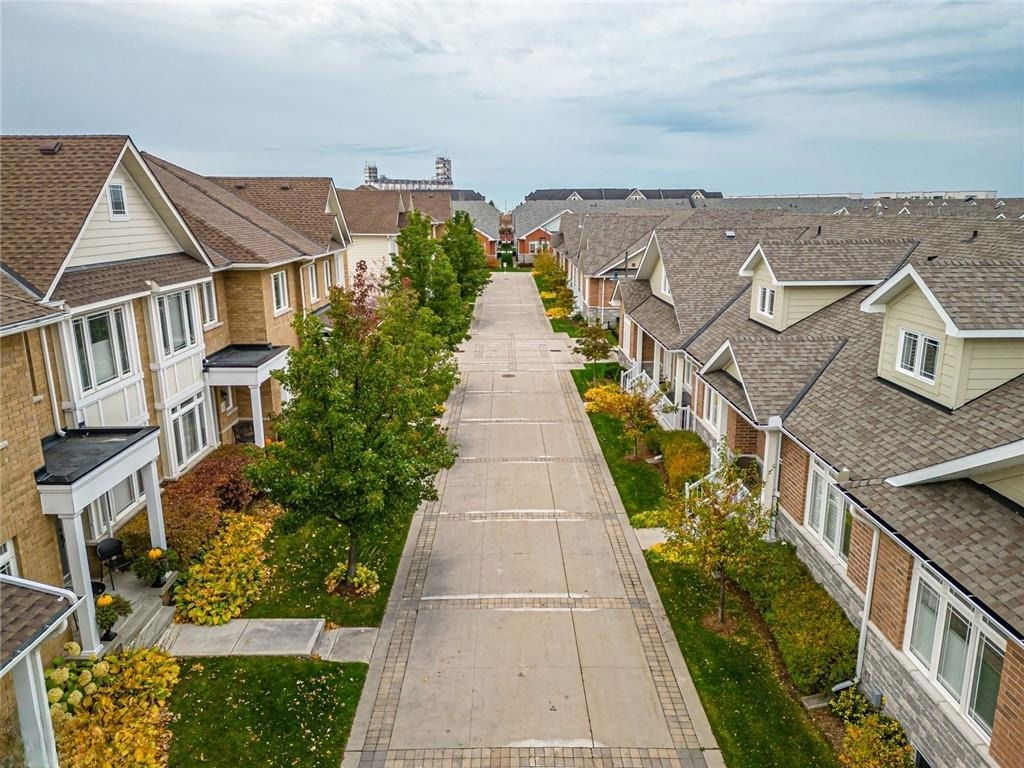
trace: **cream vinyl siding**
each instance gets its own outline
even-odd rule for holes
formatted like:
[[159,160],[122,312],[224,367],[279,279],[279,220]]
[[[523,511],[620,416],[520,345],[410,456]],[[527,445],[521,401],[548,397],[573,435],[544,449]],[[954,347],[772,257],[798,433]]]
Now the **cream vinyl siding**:
[[659,298],[672,305],[672,299],[671,295],[665,293],[662,289],[662,284],[664,273],[663,261],[659,258],[654,266],[649,280],[652,293]]
[[389,238],[385,235],[354,235],[352,242],[348,249],[349,281],[350,285],[359,261],[366,261],[369,273],[378,276],[383,275],[390,263],[389,244]]
[[776,299],[777,305],[775,313],[779,313],[778,301],[783,297],[782,311],[784,322],[784,327],[788,327],[841,299],[854,291],[857,287],[841,286],[786,286],[781,295],[777,295]]
[[177,253],[186,250],[171,234],[148,200],[122,163],[112,176],[113,183],[123,183],[127,218],[111,221],[108,208],[108,196],[105,186],[88,218],[80,238],[69,259],[68,266],[79,266],[135,258]]
[[[750,318],[768,327],[778,330],[784,330],[783,320],[785,312],[786,291],[781,286],[773,285],[772,275],[762,258],[755,269],[752,280],[750,307]],[[759,312],[759,301],[760,291],[762,287],[775,291],[774,313],[771,317]]]
[[737,381],[742,383],[740,372],[736,364],[735,360],[730,360],[728,364],[721,369],[731,376]]
[[[913,284],[886,306],[878,368],[879,376],[911,391],[951,408],[956,407],[964,339],[946,336],[944,323],[918,287]],[[938,339],[939,347],[935,382],[931,383],[901,371],[896,366],[902,328]]]
[[1019,504],[1024,505],[1024,466],[1015,466],[972,477],[974,481],[981,483],[1003,496]]
[[991,390],[1024,373],[1024,339],[967,339],[964,343],[964,360],[965,372],[962,391],[961,403],[969,401]]

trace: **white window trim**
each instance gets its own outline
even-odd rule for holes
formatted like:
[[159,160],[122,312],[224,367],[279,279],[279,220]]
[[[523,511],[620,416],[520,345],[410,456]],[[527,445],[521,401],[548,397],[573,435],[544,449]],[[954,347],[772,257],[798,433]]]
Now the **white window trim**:
[[201,312],[203,319],[203,326],[204,330],[220,325],[215,285],[212,280],[201,284],[200,289]]
[[[198,461],[212,445],[211,434],[213,423],[207,410],[207,399],[203,390],[185,399],[168,409],[170,463],[174,468],[175,474],[179,474]],[[178,434],[181,429],[180,422],[183,413],[192,410],[196,412],[197,418],[201,420],[197,425],[199,427],[202,443],[196,452],[180,461],[177,452],[177,445],[178,439],[184,447],[184,433]]]
[[[279,316],[286,313],[291,310],[288,284],[287,273],[284,269],[271,274],[271,295],[273,308],[275,317]],[[275,289],[275,281],[280,277],[282,289],[283,304],[279,306],[277,300],[277,293]]]
[[309,295],[311,301],[318,301],[320,297],[319,288],[319,282],[317,268],[315,262],[309,265],[308,269],[309,285]]
[[123,509],[117,512],[106,525],[102,519],[102,513],[99,507],[105,500],[109,506],[112,502],[112,487],[86,507],[86,512],[89,516],[89,523],[93,538],[87,539],[89,543],[97,542],[112,535],[119,528],[134,516],[145,505],[145,494],[141,483],[134,473],[128,477],[132,491],[132,501]]
[[326,258],[323,263],[324,276],[325,294],[329,296],[330,290],[333,286],[333,269],[332,265],[333,257]]
[[[137,368],[134,349],[134,337],[128,329],[131,305],[120,305],[97,312],[87,313],[71,319],[69,326],[69,334],[71,351],[74,357],[72,364],[77,373],[77,386],[83,395],[90,395],[107,390],[125,382],[136,374]],[[83,336],[88,341],[88,320],[104,314],[109,317],[117,374],[114,378],[101,384],[97,383],[91,342],[86,344],[85,351],[91,382],[89,388],[84,385],[78,349],[78,341],[75,331],[75,323],[82,322],[84,331]],[[114,320],[116,310],[121,312],[124,335],[123,341],[128,360],[121,360],[121,346],[115,337],[117,326]],[[125,361],[127,365],[127,372],[123,371]]]
[[[13,539],[9,539],[0,543],[0,573],[7,573],[11,576],[18,577],[20,574],[18,566],[16,551],[14,545]],[[4,571],[4,568],[9,568],[9,571]]]
[[227,397],[226,403],[222,402],[218,393],[218,407],[221,413],[229,413],[236,409],[233,392],[233,388],[229,386],[222,386],[218,388],[221,392],[226,393]]
[[[195,315],[200,312],[195,294],[191,287],[182,290],[172,291],[156,296],[153,301],[158,321],[157,330],[161,359],[167,361],[186,355],[197,347],[202,340],[202,335],[197,329],[203,327],[201,319]],[[179,349],[174,349],[170,334],[169,315],[168,305],[171,298],[180,295],[182,299],[183,311],[187,313],[184,317],[186,324],[186,335],[188,342],[185,346]],[[168,340],[171,345],[170,349],[165,349],[164,342],[164,336],[165,322],[168,333]],[[192,296],[190,301],[185,300],[187,296]]]
[[766,286],[759,286],[758,301],[758,313],[770,318],[774,318],[774,309],[777,296],[775,290]]
[[[971,604],[946,582],[932,573],[919,560],[915,560],[915,568],[908,599],[907,613],[904,630],[903,651],[912,664],[923,673],[934,690],[960,714],[965,722],[987,742],[991,740],[991,733],[970,713],[970,705],[974,692],[974,671],[980,639],[983,636],[1006,656],[1006,639],[985,617],[980,609]],[[970,622],[970,636],[965,656],[964,682],[959,702],[937,678],[938,665],[946,613],[951,603]],[[935,630],[930,657],[931,669],[922,662],[910,647],[911,639],[917,608],[917,594],[922,580],[935,591],[939,599]]]
[[[937,382],[940,366],[941,340],[922,332],[900,327],[895,359],[895,370],[902,375],[914,378],[933,387]],[[922,373],[925,344],[930,341],[936,344],[935,367],[935,376],[930,378]],[[908,370],[902,367],[903,351],[908,334],[916,336],[918,341],[913,362],[913,370]]]
[[[123,221],[130,220],[127,204],[126,185],[123,179],[118,178],[109,180],[105,190],[108,209],[108,217],[110,221]],[[121,188],[121,194],[124,207],[124,213],[118,214],[114,214],[111,195],[111,187],[116,187]]]
[[661,284],[661,289],[662,293],[668,296],[672,296],[668,280],[667,273],[662,267]]
[[[722,434],[722,430],[720,426],[723,415],[724,398],[706,383],[704,385],[704,395],[699,418],[713,436],[718,439]],[[711,419],[711,409],[712,397],[717,401],[716,418],[713,422]]]
[[[811,455],[806,484],[804,518],[804,527],[812,533],[815,544],[833,559],[845,566],[849,560],[849,553],[843,554],[842,549],[843,532],[848,514],[853,514],[852,506],[848,499],[838,491],[835,472],[823,462]],[[829,494],[834,487],[839,497],[839,508],[835,539],[831,541],[826,535],[826,523]],[[816,475],[823,485],[822,506],[820,512],[821,531],[812,524],[813,484]]]

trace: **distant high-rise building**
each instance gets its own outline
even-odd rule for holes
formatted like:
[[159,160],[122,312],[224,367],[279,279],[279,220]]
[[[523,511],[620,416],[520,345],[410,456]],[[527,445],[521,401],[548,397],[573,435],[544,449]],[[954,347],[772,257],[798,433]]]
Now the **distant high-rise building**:
[[453,186],[452,162],[450,158],[439,156],[435,159],[435,174],[433,178],[427,179],[392,179],[380,174],[375,163],[365,163],[364,168],[364,185],[383,190],[451,190]]

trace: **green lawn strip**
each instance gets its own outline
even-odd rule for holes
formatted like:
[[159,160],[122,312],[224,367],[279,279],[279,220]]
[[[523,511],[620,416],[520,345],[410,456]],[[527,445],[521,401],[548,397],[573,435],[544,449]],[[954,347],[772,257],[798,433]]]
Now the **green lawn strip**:
[[[620,423],[605,414],[591,413],[589,416],[602,451],[627,513],[632,518],[635,514],[655,508],[660,504],[664,493],[664,483],[658,470],[644,461],[626,459],[632,452],[631,442],[624,436]],[[614,363],[587,364],[584,369],[573,370],[572,375],[581,395],[594,384],[594,368],[598,369],[598,383],[618,381],[619,366]]]
[[324,585],[325,578],[338,563],[346,560],[348,534],[343,528],[328,521],[309,520],[296,531],[285,531],[279,523],[265,542],[273,575],[256,603],[244,613],[245,618],[322,618],[341,626],[378,626],[381,622],[412,517],[406,524],[363,544],[359,560],[378,572],[382,588],[374,595],[361,598],[350,598],[328,593]]
[[338,663],[291,657],[211,657],[179,660],[182,676],[170,699],[172,740],[170,745],[169,768],[217,767],[276,768],[283,765],[293,768],[335,768],[340,764],[368,667],[359,663]]
[[646,555],[649,567],[728,768],[789,768],[793,766],[838,767],[838,762],[829,744],[798,702],[789,696],[774,674],[769,651],[742,607],[730,597],[729,612],[740,622],[735,633],[726,638],[702,626],[700,618],[713,611],[716,603],[716,587],[685,566],[667,561],[650,550]]

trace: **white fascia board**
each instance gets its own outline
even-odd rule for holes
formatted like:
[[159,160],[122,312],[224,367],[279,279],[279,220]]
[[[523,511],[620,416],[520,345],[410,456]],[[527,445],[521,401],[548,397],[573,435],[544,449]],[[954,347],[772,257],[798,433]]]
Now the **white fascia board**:
[[122,295],[84,305],[73,307],[69,307],[64,317],[80,316],[80,315],[111,307],[127,304],[136,299],[144,298],[151,295],[151,291],[145,291]]
[[622,258],[605,266],[602,270],[594,274],[593,277],[601,277],[611,270],[621,265],[627,264],[629,258],[641,252],[637,251],[632,254],[628,254]]
[[887,478],[885,483],[897,487],[947,480],[958,479],[1020,463],[1024,464],[1024,439],[1000,446],[957,458],[931,466]]
[[[661,259],[660,246],[657,239],[657,230],[653,230],[647,244],[643,250],[643,255],[640,262],[637,267],[636,277],[639,278],[647,269],[647,261],[651,258],[652,246],[653,244],[653,250],[657,252],[657,258]],[[647,271],[646,278],[650,278],[650,271]],[[653,270],[653,262],[651,268]]]
[[920,276],[912,264],[907,264],[891,277],[876,288],[860,305],[862,311],[871,313],[884,312],[888,300],[894,295],[902,291],[912,280],[925,296],[929,303],[943,321],[947,335],[959,336],[960,332],[948,314]]
[[782,286],[833,287],[857,287],[877,285],[882,281],[878,280],[869,280],[865,279],[863,280],[791,280],[775,281],[775,285]]
[[757,242],[739,269],[738,274],[744,277],[752,277],[759,258],[764,261],[774,281],[775,277],[765,256],[760,242]]
[[699,369],[698,373],[703,374],[719,369],[721,366],[717,365],[726,354],[728,354],[728,359],[735,362],[735,358],[733,352],[730,341],[726,339],[720,346],[711,356],[707,362]]
[[86,598],[77,596],[69,590],[5,574],[0,574],[0,585],[7,584],[23,587],[52,594],[67,602],[67,606],[60,614],[45,630],[37,635],[6,664],[0,670],[0,677],[4,676],[19,663],[37,649],[39,645],[56,632],[60,631],[66,622]]

